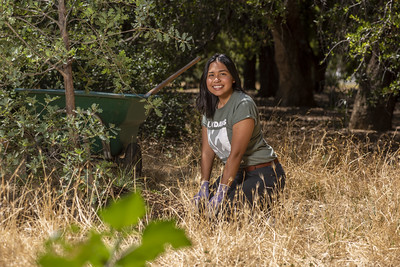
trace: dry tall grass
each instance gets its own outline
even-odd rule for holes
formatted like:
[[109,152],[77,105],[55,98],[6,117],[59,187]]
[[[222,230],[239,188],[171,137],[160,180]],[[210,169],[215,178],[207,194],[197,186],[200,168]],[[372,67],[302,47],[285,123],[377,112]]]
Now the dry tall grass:
[[[245,210],[238,214],[238,218],[230,221],[222,220],[212,222],[200,216],[192,209],[191,198],[196,193],[199,168],[196,164],[198,157],[198,147],[187,143],[179,147],[153,146],[144,149],[144,165],[148,177],[144,181],[144,195],[150,206],[146,220],[157,217],[175,217],[181,227],[185,229],[193,244],[191,248],[175,251],[170,250],[149,265],[154,266],[400,266],[400,156],[399,143],[390,138],[376,142],[359,142],[353,135],[326,132],[323,127],[311,130],[296,130],[290,124],[269,134],[268,141],[275,147],[287,174],[287,184],[279,205],[274,206],[270,214],[258,210],[251,214]],[[56,230],[65,228],[72,223],[80,225],[84,230],[92,227],[101,228],[94,207],[81,197],[72,184],[67,194],[55,195],[46,183],[33,186],[35,182],[26,182],[27,186],[16,186],[16,176],[7,178],[3,176],[1,185],[0,228],[0,266],[34,266],[36,255],[42,248],[43,241]]]

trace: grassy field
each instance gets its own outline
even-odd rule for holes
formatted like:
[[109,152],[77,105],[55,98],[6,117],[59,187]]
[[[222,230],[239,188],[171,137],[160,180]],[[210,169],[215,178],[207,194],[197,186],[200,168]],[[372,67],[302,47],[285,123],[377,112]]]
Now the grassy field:
[[[287,174],[287,184],[279,204],[268,214],[258,209],[252,215],[245,209],[229,221],[224,220],[210,221],[198,215],[191,205],[191,199],[198,189],[199,175],[199,144],[196,136],[184,142],[167,142],[159,143],[153,140],[142,140],[144,176],[138,178],[116,177],[121,185],[126,183],[125,191],[141,187],[148,206],[148,213],[142,224],[156,218],[175,218],[179,226],[183,228],[193,243],[192,247],[176,251],[170,250],[148,266],[400,266],[400,154],[398,133],[352,133],[339,128],[340,121],[331,116],[313,118],[310,110],[301,115],[285,116],[287,110],[264,110],[264,130],[266,139],[276,150]],[[30,177],[21,184],[17,172],[10,176],[1,176],[0,201],[0,266],[35,266],[36,257],[43,249],[43,242],[56,231],[68,228],[72,224],[79,225],[84,232],[91,228],[100,230],[105,226],[100,223],[96,211],[99,206],[92,203],[93,196],[100,200],[105,194],[116,197],[119,192],[111,183],[86,194],[82,193],[83,184],[70,184],[62,194],[53,191],[51,173],[42,178],[42,182],[38,183],[38,177]],[[126,244],[139,241],[135,235],[126,240]],[[220,172],[221,164],[214,167],[214,177]]]

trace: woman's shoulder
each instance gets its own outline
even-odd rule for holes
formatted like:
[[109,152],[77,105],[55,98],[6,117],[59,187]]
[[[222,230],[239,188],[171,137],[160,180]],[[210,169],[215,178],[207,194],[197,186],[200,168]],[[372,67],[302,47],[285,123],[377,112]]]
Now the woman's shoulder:
[[236,101],[237,105],[238,105],[242,103],[250,103],[251,105],[255,105],[255,103],[252,97],[244,92],[242,91],[236,91]]

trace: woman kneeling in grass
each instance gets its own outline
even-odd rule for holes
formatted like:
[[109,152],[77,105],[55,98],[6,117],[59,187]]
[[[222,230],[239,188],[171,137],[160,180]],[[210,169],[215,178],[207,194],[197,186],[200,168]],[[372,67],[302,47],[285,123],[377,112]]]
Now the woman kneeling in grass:
[[[201,203],[205,203],[205,208],[211,215],[215,215],[222,210],[230,211],[236,204],[247,202],[253,207],[256,203],[261,205],[267,201],[271,201],[273,197],[283,189],[285,182],[285,173],[272,147],[264,140],[257,107],[252,98],[244,92],[235,64],[229,57],[223,54],[216,54],[209,59],[205,66],[200,83],[200,93],[197,99],[197,108],[202,114],[201,182],[200,190],[193,199],[198,208]],[[216,154],[225,164],[222,175],[210,187],[210,177],[215,156]]]

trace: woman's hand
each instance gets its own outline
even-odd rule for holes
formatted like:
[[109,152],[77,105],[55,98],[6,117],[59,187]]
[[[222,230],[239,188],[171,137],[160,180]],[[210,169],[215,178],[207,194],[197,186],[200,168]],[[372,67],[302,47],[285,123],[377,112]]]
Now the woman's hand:
[[229,188],[230,187],[224,184],[219,184],[217,191],[214,196],[213,196],[209,202],[208,208],[209,216],[211,217],[216,215],[220,209],[223,202],[227,194],[227,192]]
[[199,191],[195,196],[193,200],[197,208],[201,201],[208,201],[209,197],[209,181],[203,181],[201,184],[200,190]]

